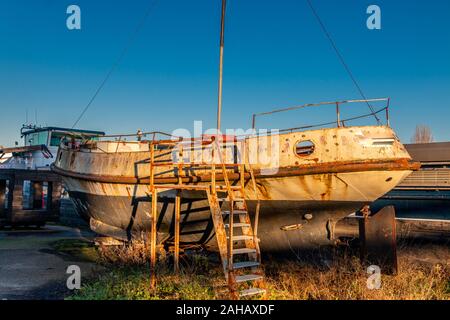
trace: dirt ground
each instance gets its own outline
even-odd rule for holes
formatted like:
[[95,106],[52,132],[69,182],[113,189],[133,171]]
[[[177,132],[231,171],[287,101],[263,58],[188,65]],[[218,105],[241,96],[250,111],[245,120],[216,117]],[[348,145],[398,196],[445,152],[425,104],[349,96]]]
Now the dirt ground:
[[433,242],[417,241],[417,242],[408,244],[408,245],[399,243],[398,253],[399,257],[403,257],[412,262],[417,263],[428,265],[432,265],[441,264],[446,266],[450,266],[450,243],[440,242]]
[[93,235],[88,231],[59,226],[47,226],[39,230],[26,229],[18,230],[0,230],[0,299],[62,299],[71,292],[67,289],[66,282],[69,275],[66,271],[69,265],[78,265],[81,269],[81,279],[91,276],[97,267],[94,263],[82,260],[73,256],[62,254],[54,249],[52,244],[62,239],[92,239]]

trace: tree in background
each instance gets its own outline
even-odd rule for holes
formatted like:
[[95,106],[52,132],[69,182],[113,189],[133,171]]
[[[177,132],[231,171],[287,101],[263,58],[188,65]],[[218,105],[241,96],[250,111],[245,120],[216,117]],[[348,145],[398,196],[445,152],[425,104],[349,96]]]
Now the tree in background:
[[412,143],[431,143],[434,141],[433,136],[431,130],[428,126],[422,125],[417,125],[415,131],[415,133],[411,140]]

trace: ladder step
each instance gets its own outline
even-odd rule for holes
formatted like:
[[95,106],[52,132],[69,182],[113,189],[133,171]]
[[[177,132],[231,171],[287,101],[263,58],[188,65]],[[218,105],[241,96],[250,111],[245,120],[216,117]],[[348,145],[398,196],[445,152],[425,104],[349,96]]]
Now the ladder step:
[[[251,227],[251,224],[245,223],[234,223],[233,226],[233,227],[237,228],[235,227]],[[226,227],[224,228],[228,228],[231,226],[228,224],[223,225]]]
[[241,283],[243,282],[259,280],[263,279],[263,276],[254,274],[247,274],[249,275],[236,276],[235,279],[237,283]]
[[[241,210],[233,210],[233,213],[236,214],[247,214],[248,212],[249,211]],[[224,211],[222,211],[222,214],[226,215],[230,215],[230,211],[228,210]]]
[[246,261],[242,262],[237,262],[233,264],[233,269],[239,269],[246,268],[257,267],[261,264],[259,262],[255,261]]
[[250,296],[254,295],[263,294],[267,291],[266,290],[258,288],[251,288],[249,289],[243,290],[239,292],[240,297]]
[[[254,238],[253,236],[241,235],[237,236],[233,236],[232,239],[234,241],[240,241],[249,240],[253,240]],[[229,239],[228,235],[227,238],[228,239]]]
[[246,248],[240,248],[238,249],[234,249],[232,250],[233,254],[243,254],[252,253],[256,253],[256,249]]

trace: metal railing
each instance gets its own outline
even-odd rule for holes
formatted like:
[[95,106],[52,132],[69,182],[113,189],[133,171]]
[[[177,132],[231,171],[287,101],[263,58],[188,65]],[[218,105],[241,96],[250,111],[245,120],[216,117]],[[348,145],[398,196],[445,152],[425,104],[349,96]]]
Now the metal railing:
[[178,139],[184,139],[181,137],[177,137],[165,132],[160,131],[156,131],[146,132],[137,131],[136,133],[130,134],[120,134],[106,135],[99,137],[98,136],[99,140],[115,138],[116,141],[123,141],[124,138],[134,137],[138,141],[142,140],[145,138],[152,138],[150,139],[145,139],[148,141],[152,141],[161,140],[160,137],[167,137]]
[[[390,124],[389,113],[390,102],[390,98],[378,98],[376,99],[352,100],[348,100],[329,102],[324,102],[318,103],[308,104],[286,108],[278,109],[268,112],[256,113],[252,115],[252,129],[256,129],[256,121],[257,117],[264,116],[291,111],[312,107],[317,107],[331,105],[335,106],[336,117],[335,121],[317,124],[291,128],[281,129],[280,132],[294,131],[296,130],[327,126],[335,124],[339,127],[345,127],[348,122],[360,119],[374,116],[378,120],[377,114],[385,113],[386,121],[386,125],[389,126]],[[386,102],[386,105],[382,108],[378,110],[374,111],[370,113],[345,119],[341,119],[341,106],[345,104],[362,103],[368,104],[372,102]]]

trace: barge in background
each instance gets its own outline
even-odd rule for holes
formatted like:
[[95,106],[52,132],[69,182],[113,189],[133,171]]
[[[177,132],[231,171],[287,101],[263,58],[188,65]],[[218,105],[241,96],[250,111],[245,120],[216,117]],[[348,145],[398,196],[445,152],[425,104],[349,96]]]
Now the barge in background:
[[440,143],[412,144],[404,145],[414,160],[421,163],[421,169],[413,173],[409,176],[394,189],[379,200],[374,205],[375,210],[388,205],[395,205],[397,217],[403,218],[420,219],[450,220],[450,142],[442,142]]
[[18,146],[7,148],[0,148],[0,159],[5,160],[0,163],[0,226],[9,225],[13,226],[32,225],[43,226],[46,222],[58,220],[59,215],[61,191],[61,178],[50,170],[50,166],[57,152],[61,139],[67,135],[71,135],[75,141],[82,136],[94,139],[100,135],[104,135],[103,132],[54,127],[39,127],[32,125],[24,125],[21,129],[21,136],[24,140],[24,146]]
[[[249,155],[258,159],[260,154],[276,154],[278,158],[269,163],[258,161],[251,164],[255,173],[258,193],[256,197],[249,189],[246,197],[251,210],[258,200],[262,201],[258,233],[262,250],[272,252],[331,244],[335,244],[334,227],[336,222],[381,197],[400,183],[412,172],[420,167],[414,162],[389,125],[363,126],[346,126],[349,121],[363,117],[340,120],[339,105],[357,101],[345,101],[305,106],[337,105],[336,127],[305,131],[301,128],[288,129],[269,136],[249,135],[236,142],[250,147]],[[66,186],[80,213],[89,220],[92,229],[101,234],[124,240],[129,240],[149,232],[151,226],[150,169],[150,145],[155,142],[155,132],[152,139],[146,141],[143,133],[134,141],[124,141],[123,136],[107,141],[89,141],[76,147],[67,143],[61,144],[56,160],[52,167],[53,171],[61,175]],[[212,249],[216,248],[210,209],[205,194],[184,190],[183,194],[181,232],[181,242],[186,245],[203,245]],[[172,161],[172,148],[159,149],[154,157],[163,163],[156,168],[155,183],[172,184],[183,178],[184,183],[199,184],[208,183],[212,173],[206,169],[181,171],[168,164],[164,167],[164,161]],[[175,189],[159,193],[158,212],[158,242],[173,240]],[[388,106],[376,112],[388,112]],[[236,175],[231,182],[237,182],[240,177]]]

